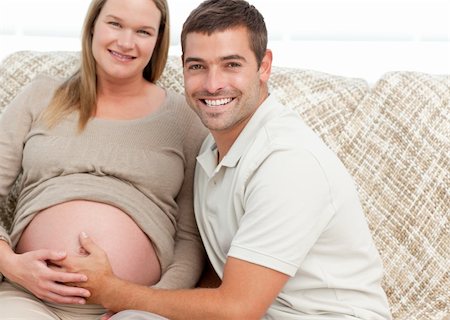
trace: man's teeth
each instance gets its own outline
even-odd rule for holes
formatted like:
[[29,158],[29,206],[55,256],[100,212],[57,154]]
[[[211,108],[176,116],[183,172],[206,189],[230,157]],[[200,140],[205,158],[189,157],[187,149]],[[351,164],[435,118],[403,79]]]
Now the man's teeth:
[[227,98],[225,99],[220,99],[210,100],[206,99],[204,100],[206,105],[212,107],[219,106],[227,104],[232,101],[232,98]]

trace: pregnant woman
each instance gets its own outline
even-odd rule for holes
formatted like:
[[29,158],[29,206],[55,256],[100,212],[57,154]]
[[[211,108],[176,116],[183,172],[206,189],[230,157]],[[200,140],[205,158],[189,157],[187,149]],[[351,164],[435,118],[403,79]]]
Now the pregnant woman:
[[116,275],[132,282],[164,288],[194,287],[203,266],[203,249],[194,218],[192,204],[192,181],[196,155],[206,132],[196,116],[185,104],[184,97],[159,87],[155,83],[161,75],[167,59],[169,42],[169,22],[167,1],[163,0],[93,0],[88,10],[83,29],[80,69],[67,80],[38,77],[16,97],[0,118],[0,196],[7,195],[21,171],[21,188],[11,232],[0,228],[0,272],[5,276],[0,285],[0,307],[2,319],[98,319],[106,310],[101,306],[84,304],[88,291],[69,285],[84,280],[83,275],[65,272],[52,263],[71,255],[84,255],[77,240],[81,231],[86,231],[106,251]]

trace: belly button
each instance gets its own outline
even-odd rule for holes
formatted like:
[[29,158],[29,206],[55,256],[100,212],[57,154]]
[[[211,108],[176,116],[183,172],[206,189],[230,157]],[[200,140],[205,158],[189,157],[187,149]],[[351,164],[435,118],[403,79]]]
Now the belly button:
[[83,247],[79,247],[78,252],[79,254],[83,256],[87,256],[88,254],[88,253]]

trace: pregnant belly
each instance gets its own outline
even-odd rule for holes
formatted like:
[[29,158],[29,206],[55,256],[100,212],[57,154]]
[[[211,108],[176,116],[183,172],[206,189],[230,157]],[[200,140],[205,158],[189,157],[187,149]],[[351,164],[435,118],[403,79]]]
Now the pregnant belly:
[[160,265],[152,244],[148,237],[126,213],[115,207],[102,203],[80,200],[62,203],[46,209],[37,214],[24,231],[16,247],[16,252],[21,253],[41,249],[63,250],[70,254],[80,255],[79,233],[85,231],[107,254],[114,272],[120,278],[144,285],[150,285],[156,283],[160,277]]

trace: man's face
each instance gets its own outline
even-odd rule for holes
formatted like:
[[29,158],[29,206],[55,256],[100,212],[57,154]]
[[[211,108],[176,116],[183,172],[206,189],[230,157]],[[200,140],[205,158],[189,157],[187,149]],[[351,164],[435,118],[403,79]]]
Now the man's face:
[[267,88],[266,83],[270,75],[271,55],[269,51],[264,58],[260,68],[258,68],[255,55],[250,47],[247,29],[243,27],[238,27],[223,31],[215,32],[210,35],[199,33],[189,33],[186,38],[183,58],[184,65],[183,70],[186,99],[191,107],[199,116],[204,125],[214,134],[230,134],[236,138],[253,114],[267,96]]

